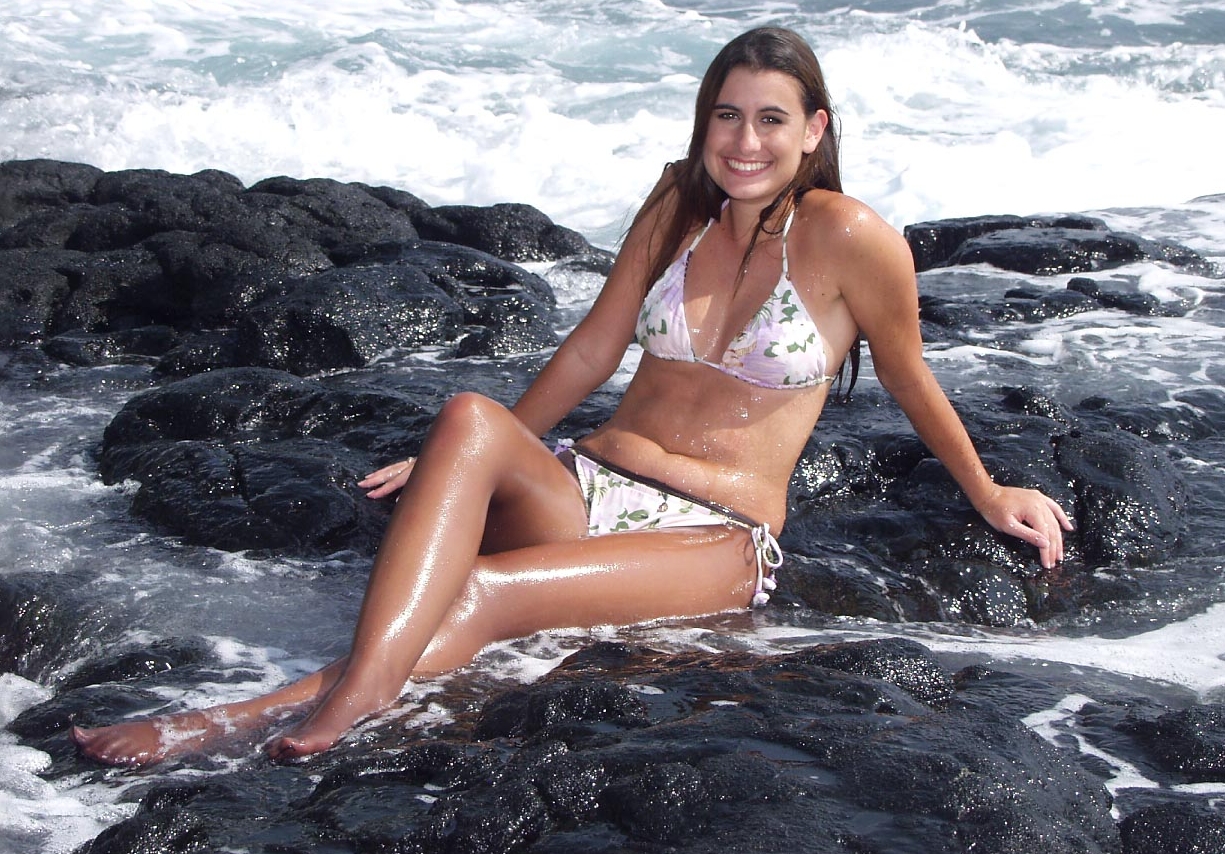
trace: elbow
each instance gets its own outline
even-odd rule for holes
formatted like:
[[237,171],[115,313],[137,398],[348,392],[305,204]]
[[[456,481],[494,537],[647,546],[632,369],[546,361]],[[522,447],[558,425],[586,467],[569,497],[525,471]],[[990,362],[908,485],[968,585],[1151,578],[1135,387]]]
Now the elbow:
[[887,392],[896,397],[899,390],[903,390],[913,383],[913,372],[899,370],[894,366],[875,360],[873,365],[876,378],[881,385]]
[[877,380],[886,391],[895,398],[916,390],[921,391],[934,382],[934,378],[923,356],[922,341],[916,336],[894,336],[868,337],[868,343],[872,358],[873,369]]
[[593,347],[576,346],[573,350],[573,357],[582,366],[582,370],[586,373],[593,388],[603,384],[611,378],[620,365],[624,352],[624,347],[620,350],[607,346]]
[[915,362],[902,365],[874,364],[876,376],[882,387],[896,400],[903,402],[916,396],[920,397],[933,391],[938,386],[933,375],[925,362],[920,359]]

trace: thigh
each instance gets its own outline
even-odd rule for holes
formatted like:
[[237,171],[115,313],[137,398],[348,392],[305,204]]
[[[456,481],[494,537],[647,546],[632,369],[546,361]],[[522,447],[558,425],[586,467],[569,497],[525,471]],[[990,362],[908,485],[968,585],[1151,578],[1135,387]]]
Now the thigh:
[[438,672],[465,665],[486,644],[554,628],[626,625],[659,618],[697,616],[748,607],[755,581],[755,554],[750,533],[738,528],[718,525],[620,533],[542,544],[482,557],[464,593],[440,628],[418,665],[419,672]]
[[538,439],[529,435],[525,428],[525,441],[516,453],[516,464],[501,481],[490,500],[481,551],[486,555],[548,543],[570,541],[587,536],[587,510],[579,484],[571,469]]
[[461,391],[446,402],[436,416],[400,498],[395,516],[419,520],[421,513],[440,522],[458,520],[471,523],[481,553],[491,553],[541,543],[579,538],[587,533],[586,510],[578,484],[570,470],[504,405],[484,395]]

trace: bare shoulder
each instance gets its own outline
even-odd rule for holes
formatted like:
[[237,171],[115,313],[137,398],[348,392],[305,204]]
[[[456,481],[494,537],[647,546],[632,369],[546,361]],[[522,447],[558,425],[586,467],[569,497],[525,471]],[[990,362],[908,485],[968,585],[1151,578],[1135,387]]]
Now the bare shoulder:
[[793,258],[793,278],[814,302],[846,307],[848,328],[854,328],[878,344],[883,337],[897,337],[897,324],[917,329],[918,291],[912,254],[905,239],[867,205],[852,197],[830,191],[811,191],[803,197],[792,231],[796,238],[788,242]]
[[848,195],[827,190],[812,190],[805,194],[799,207],[793,229],[801,239],[804,249],[825,259],[858,268],[866,266],[879,268],[878,275],[889,272],[913,275],[913,262],[909,247],[902,235],[866,204]]

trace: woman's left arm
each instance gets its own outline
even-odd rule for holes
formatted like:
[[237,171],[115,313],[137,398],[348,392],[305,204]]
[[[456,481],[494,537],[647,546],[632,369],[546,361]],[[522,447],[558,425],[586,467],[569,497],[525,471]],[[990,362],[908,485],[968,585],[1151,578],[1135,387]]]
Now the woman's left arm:
[[919,320],[918,293],[911,252],[902,236],[864,206],[851,206],[832,248],[842,282],[842,295],[857,326],[868,342],[877,379],[899,404],[925,445],[938,457],[988,523],[1039,548],[1042,564],[1049,569],[1064,558],[1062,530],[1072,530],[1072,524],[1060,505],[1040,491],[997,485],[986,471],[960,419],[923,358]]

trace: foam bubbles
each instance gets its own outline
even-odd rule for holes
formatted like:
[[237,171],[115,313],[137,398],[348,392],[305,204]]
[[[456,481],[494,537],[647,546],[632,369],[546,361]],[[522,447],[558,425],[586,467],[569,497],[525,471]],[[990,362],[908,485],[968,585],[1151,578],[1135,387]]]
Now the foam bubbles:
[[[16,737],[0,728],[0,851],[38,850],[52,854],[71,851],[95,836],[107,826],[135,812],[135,804],[116,806],[113,802],[126,787],[90,787],[69,792],[39,776],[51,766],[51,757],[45,752],[18,744]],[[10,673],[2,673],[0,677],[0,726],[5,726],[24,710],[50,698],[51,690]]]
[[[672,9],[662,4],[601,3],[582,8],[480,2],[284,4],[263,0],[147,4],[126,0],[98,0],[79,12],[52,0],[14,0],[15,12],[1,24],[10,54],[1,58],[0,159],[46,156],[88,162],[107,168],[152,167],[184,172],[220,167],[250,183],[270,175],[319,176],[404,187],[434,204],[523,201],[609,245],[655,179],[662,164],[684,154],[698,77],[719,45],[751,21],[740,13]],[[793,25],[817,43],[843,123],[846,187],[897,225],[943,216],[1173,203],[1225,189],[1225,168],[1210,146],[1225,132],[1225,54],[1219,46],[1180,43],[1058,46],[980,38],[973,25],[880,13],[790,20],[780,8],[774,18]],[[1134,12],[1151,22],[1173,12],[1158,2]]]
[[[1176,93],[1167,79],[1172,68],[1183,69],[1186,46],[1135,49],[1131,63],[1093,63],[1082,50],[983,42],[972,30],[937,30],[913,26],[900,33],[870,33],[829,52],[824,62],[844,113],[844,169],[849,191],[863,196],[895,225],[947,216],[1080,210],[1119,205],[1169,205],[1184,202],[1212,188],[1225,187],[1225,167],[1217,167],[1211,141],[1225,131],[1225,101],[1216,89],[1199,93]],[[1203,64],[1220,64],[1217,48],[1206,48],[1198,58]]]

